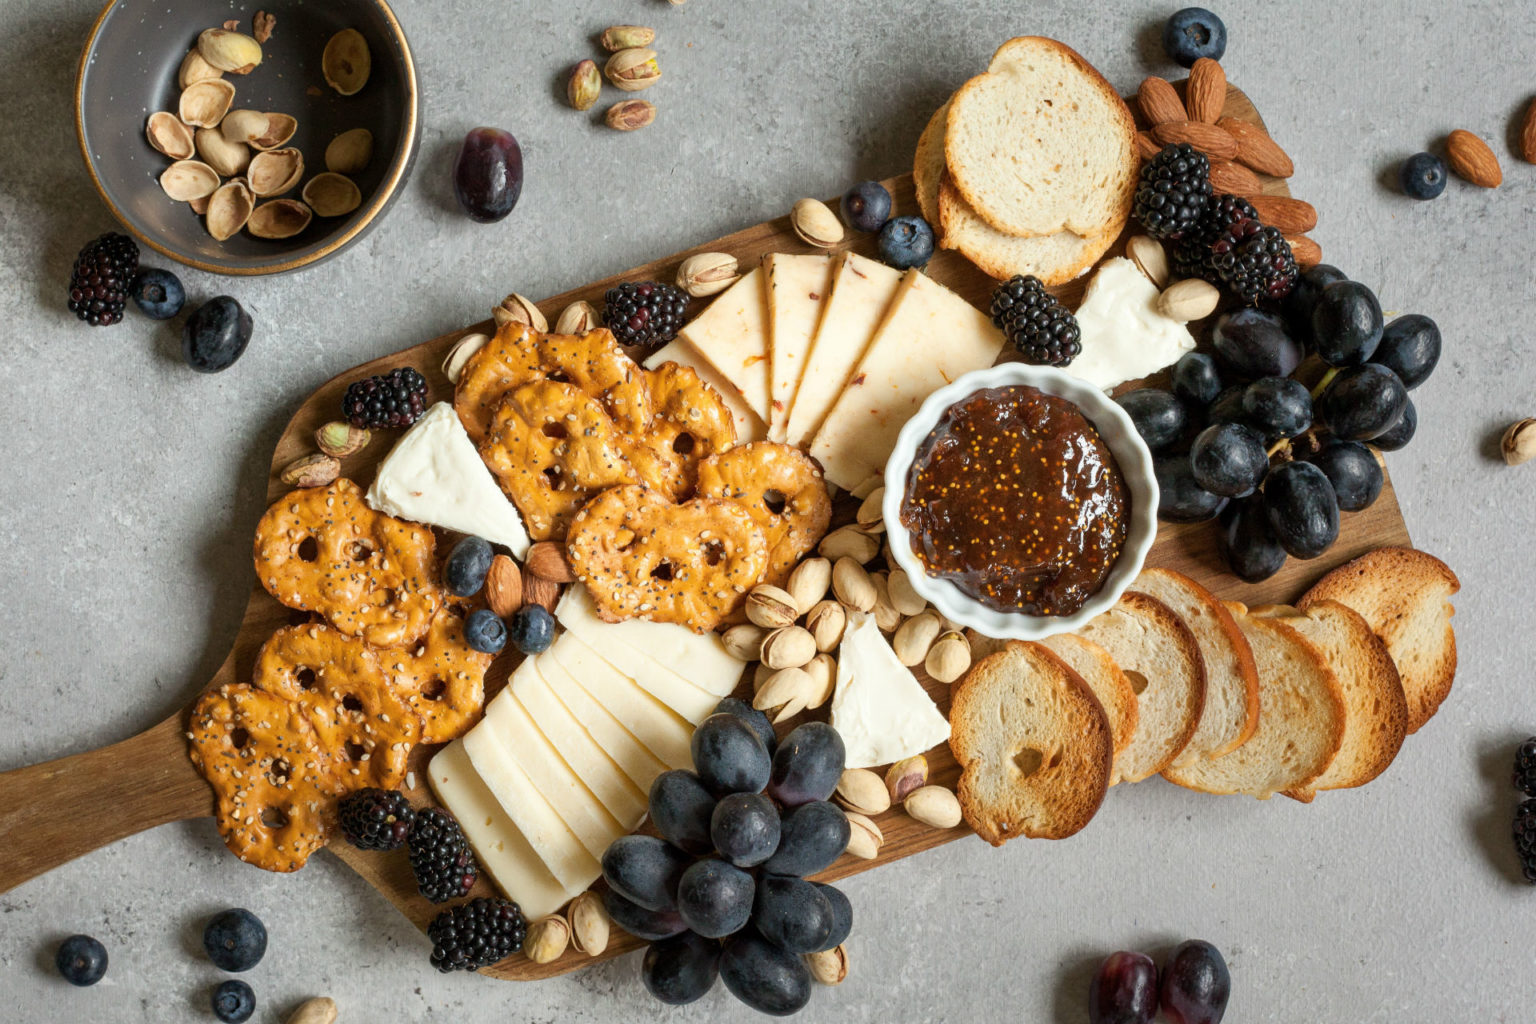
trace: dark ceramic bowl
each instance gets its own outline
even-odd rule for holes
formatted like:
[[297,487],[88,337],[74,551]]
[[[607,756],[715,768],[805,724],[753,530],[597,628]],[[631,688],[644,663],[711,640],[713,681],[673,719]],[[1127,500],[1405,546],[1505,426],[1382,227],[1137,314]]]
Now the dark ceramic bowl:
[[[76,82],[76,128],[87,167],[100,197],[140,242],[180,262],[212,273],[258,275],[291,271],[329,257],[359,238],[377,221],[401,189],[409,173],[419,139],[417,82],[412,56],[402,28],[385,0],[249,0],[240,8],[222,0],[110,0],[94,24],[82,54]],[[261,8],[277,18],[260,65],[248,75],[224,75],[237,88],[233,108],[289,113],[299,122],[290,146],[300,149],[306,162],[302,180],[284,197],[297,199],[304,182],[324,169],[324,147],[338,133],[361,126],[373,134],[373,155],[365,170],[352,176],[363,194],[360,207],[344,217],[314,218],[302,233],[284,240],[260,239],[244,231],[222,242],[215,240],[189,205],[166,197],[157,179],[171,161],[148,144],[144,127],[151,112],[178,109],[178,69],[201,31],[238,17],[242,33],[251,34],[251,16]],[[356,28],[370,45],[372,69],[366,84],[356,95],[342,96],[325,84],[320,57],[327,41],[342,28]]]

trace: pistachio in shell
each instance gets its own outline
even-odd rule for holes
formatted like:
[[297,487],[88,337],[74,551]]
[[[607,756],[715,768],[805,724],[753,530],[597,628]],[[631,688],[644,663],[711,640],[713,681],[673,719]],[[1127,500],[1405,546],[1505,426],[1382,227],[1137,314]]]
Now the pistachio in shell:
[[246,225],[247,230],[256,237],[267,239],[285,239],[297,235],[307,227],[312,217],[312,212],[303,202],[289,199],[278,199],[261,204],[253,209]]
[[304,162],[301,152],[293,147],[259,152],[252,157],[246,174],[251,191],[255,196],[263,198],[280,195],[291,190],[303,176]]
[[190,159],[195,154],[194,138],[191,130],[173,114],[163,111],[150,114],[146,127],[146,137],[153,148],[173,160]]
[[188,126],[210,128],[218,126],[231,107],[235,94],[235,86],[222,79],[209,79],[193,83],[183,91],[178,102],[178,113],[181,121]]
[[344,175],[332,172],[324,172],[311,178],[302,191],[302,198],[318,217],[339,217],[353,212],[361,204],[361,194],[357,185],[349,178]]
[[178,87],[184,89],[197,82],[222,78],[223,72],[209,64],[194,46],[187,54],[178,70]]
[[230,141],[217,129],[199,128],[195,138],[197,152],[201,159],[224,177],[230,177],[244,173],[251,159],[250,149],[243,143]]
[[261,45],[252,37],[239,32],[223,28],[211,28],[200,33],[196,50],[205,62],[218,71],[246,75],[262,62]]
[[357,30],[349,28],[336,33],[327,43],[322,55],[322,71],[325,81],[338,93],[344,96],[354,95],[365,86],[371,71],[371,55],[365,38]]
[[365,169],[371,159],[373,144],[373,134],[366,128],[355,128],[339,134],[332,139],[325,150],[324,161],[327,170],[340,174],[355,174]]
[[224,241],[238,233],[248,222],[254,206],[254,199],[244,178],[234,178],[219,187],[209,199],[205,216],[205,225],[211,236],[220,241]]
[[213,168],[201,161],[188,159],[174,162],[162,174],[159,179],[163,190],[173,200],[185,202],[210,196],[219,187],[220,177]]
[[280,113],[268,113],[246,109],[241,109],[228,112],[219,128],[227,141],[243,143],[260,152],[280,147],[292,137],[296,130],[297,122],[292,116]]

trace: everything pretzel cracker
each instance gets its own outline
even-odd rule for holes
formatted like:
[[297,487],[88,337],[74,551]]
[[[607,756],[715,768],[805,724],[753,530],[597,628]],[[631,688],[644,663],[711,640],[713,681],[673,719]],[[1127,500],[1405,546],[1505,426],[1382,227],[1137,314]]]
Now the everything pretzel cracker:
[[453,607],[446,605],[438,611],[426,637],[409,649],[381,652],[380,657],[397,693],[406,699],[423,721],[421,743],[442,743],[461,736],[481,718],[484,705],[484,676],[495,656],[477,651],[467,645],[464,632],[465,620]]
[[698,466],[698,496],[724,500],[743,506],[763,530],[770,551],[763,582],[782,587],[796,564],[820,542],[830,523],[832,504],[820,469],[807,455],[791,445],[768,442],[753,442],[705,458]]
[[732,447],[736,439],[735,425],[731,413],[717,393],[703,382],[694,369],[667,361],[648,374],[653,417],[634,457],[641,479],[675,500],[692,496],[697,480],[697,469],[700,461]]
[[601,617],[610,622],[635,617],[681,624],[701,633],[713,628],[742,601],[747,591],[760,580],[768,561],[767,543],[762,529],[741,506],[706,497],[675,505],[657,492],[638,484],[609,489],[585,505],[575,518],[566,543],[569,560],[577,578],[588,586]]

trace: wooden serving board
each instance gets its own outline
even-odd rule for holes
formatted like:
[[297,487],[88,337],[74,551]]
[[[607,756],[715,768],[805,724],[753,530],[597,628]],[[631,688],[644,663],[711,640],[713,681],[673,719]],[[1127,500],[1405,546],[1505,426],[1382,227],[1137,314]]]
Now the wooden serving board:
[[[0,892],[117,839],[167,822],[213,815],[213,793],[188,760],[184,735],[187,710],[182,709],[148,730],[113,746],[0,774],[0,835],[7,845],[0,863]],[[1344,514],[1339,542],[1323,556],[1307,562],[1291,559],[1277,575],[1257,585],[1244,584],[1225,570],[1213,524],[1163,525],[1146,563],[1184,571],[1223,598],[1253,604],[1291,601],[1326,571],[1375,547],[1411,543],[1389,479],[1379,499],[1365,512]],[[291,461],[314,450],[313,431],[337,416],[342,393],[351,381],[405,364],[417,368],[428,379],[431,401],[451,398],[452,387],[441,371],[442,360],[457,340],[471,331],[491,332],[488,321],[358,366],[330,380],[304,401],[289,423],[273,454],[269,501],[288,491],[276,474]],[[767,252],[808,250],[780,218],[545,300],[539,306],[552,323],[567,304],[582,299],[600,306],[605,290],[622,280],[672,280],[681,261],[696,252],[727,251],[749,267]],[[338,839],[329,847],[423,929],[439,909],[418,895],[405,853],[362,853]],[[255,584],[237,640],[208,686],[249,680],[257,649],[274,630],[297,619]],[[878,819],[886,840],[878,859],[867,862],[846,855],[819,878],[834,880],[964,837],[968,829],[933,830],[894,810]],[[926,269],[929,275],[984,308],[995,283],[954,252],[940,251]],[[480,972],[504,979],[530,980],[566,973],[593,961],[570,950],[554,963],[538,966],[519,956]],[[344,461],[343,473],[366,487],[394,438],[386,436]],[[435,802],[425,782],[424,765],[437,748],[422,747],[413,754],[412,799],[419,805]],[[953,787],[959,772],[946,746],[929,754],[933,780]],[[917,212],[910,174],[886,180],[899,213]],[[1261,123],[1251,103],[1236,88],[1230,90],[1225,114]],[[501,686],[518,659],[510,652],[498,659],[487,675],[488,696]],[[616,930],[603,959],[640,947],[642,943]],[[947,711],[948,687],[925,679],[931,696]],[[850,240],[852,250],[874,255],[874,238],[864,235]],[[1057,291],[1074,304],[1083,287],[1082,279]],[[1287,195],[1284,181],[1269,180],[1266,192]],[[492,895],[492,887],[483,877],[474,895]]]

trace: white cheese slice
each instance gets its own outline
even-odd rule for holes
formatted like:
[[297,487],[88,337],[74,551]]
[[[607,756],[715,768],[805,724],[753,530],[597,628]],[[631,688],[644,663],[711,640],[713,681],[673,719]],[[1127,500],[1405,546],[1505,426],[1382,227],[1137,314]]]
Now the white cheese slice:
[[696,725],[711,714],[719,699],[696,687],[664,665],[639,655],[628,648],[611,642],[597,642],[589,640],[572,630],[567,634],[575,642],[587,647],[594,656],[602,660],[637,684],[691,725]]
[[701,314],[678,333],[733,386],[747,405],[766,425],[770,420],[769,360],[763,273],[755,267],[723,293]]
[[830,722],[845,743],[847,768],[867,768],[891,763],[924,752],[949,739],[950,725],[911,671],[901,663],[881,633],[873,614],[851,613],[838,653],[835,693],[832,700]]
[[762,267],[765,276],[770,363],[770,416],[769,439],[778,442],[785,441],[788,418],[803,367],[825,309],[833,273],[833,257],[829,254],[796,255],[772,253],[763,256]]
[[680,625],[632,619],[611,623],[600,620],[588,589],[579,583],[567,587],[555,611],[557,620],[596,651],[602,652],[609,661],[632,676],[631,663],[616,651],[616,646],[661,666],[717,699],[727,696],[734,691],[741,678],[746,663],[728,652],[720,636],[712,631],[700,634]]
[[432,405],[395,445],[378,468],[365,500],[372,509],[392,516],[481,537],[493,543],[506,545],[519,560],[526,556],[530,541],[519,513],[502,492],[461,423],[451,404],[443,402]]
[[1105,261],[1087,287],[1083,301],[1075,314],[1081,333],[1082,351],[1064,371],[1106,391],[1125,381],[1143,378],[1177,361],[1185,353],[1193,350],[1197,344],[1185,325],[1162,315],[1157,309],[1159,290],[1129,259],[1115,258]]
[[570,633],[564,633],[547,653],[585,693],[600,704],[619,721],[653,754],[669,768],[692,768],[691,746],[692,726],[627,676],[595,654]]
[[987,315],[950,290],[915,270],[907,273],[890,312],[844,390],[811,442],[810,454],[821,462],[827,479],[850,491],[882,472],[900,429],[929,394],[968,372],[993,365],[1004,340]]
[[523,662],[535,665],[535,671],[516,673],[511,681],[513,691],[539,724],[563,714],[583,730],[641,794],[646,794],[655,777],[668,769],[644,745],[601,705],[594,700],[552,659],[540,656]]
[[[531,921],[553,913],[595,880],[596,874],[577,884],[559,883],[475,772],[461,742],[452,742],[428,763],[427,778],[439,801],[456,817],[480,864],[503,893],[518,904]],[[568,864],[567,876],[578,879],[584,871],[599,867],[594,863],[587,868]]]
[[738,444],[767,439],[767,425],[747,404],[739,391],[728,381],[686,341],[679,337],[645,359],[643,366],[650,371],[667,362],[673,362],[693,369],[705,383],[719,395],[733,419]]

